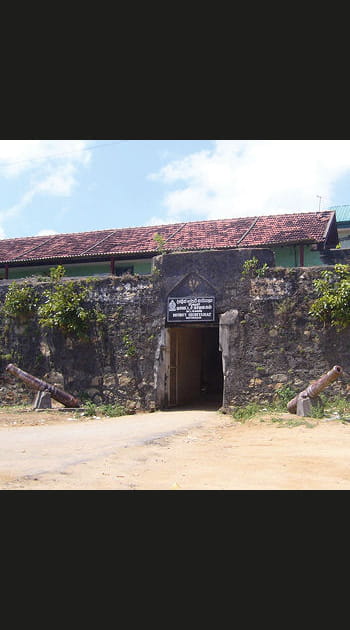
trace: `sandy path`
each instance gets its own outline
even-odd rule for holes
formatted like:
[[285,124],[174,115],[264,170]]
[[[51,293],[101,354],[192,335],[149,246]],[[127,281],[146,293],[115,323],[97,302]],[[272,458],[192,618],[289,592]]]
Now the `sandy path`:
[[[69,420],[66,413],[47,414],[47,419],[40,413],[0,416],[0,489],[183,489],[350,489],[350,424],[333,421],[314,421],[312,426],[304,425],[289,427],[274,423],[251,421],[241,424],[234,422],[228,417],[213,411],[174,411],[99,420]],[[286,414],[278,414],[285,419],[297,417]]]

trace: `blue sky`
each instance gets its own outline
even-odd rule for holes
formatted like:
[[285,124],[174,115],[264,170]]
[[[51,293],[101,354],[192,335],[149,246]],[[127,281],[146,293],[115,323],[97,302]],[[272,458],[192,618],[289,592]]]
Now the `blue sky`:
[[318,210],[334,205],[350,204],[350,140],[45,140],[0,140],[0,239],[41,234],[76,232],[141,225],[154,225],[187,221]]

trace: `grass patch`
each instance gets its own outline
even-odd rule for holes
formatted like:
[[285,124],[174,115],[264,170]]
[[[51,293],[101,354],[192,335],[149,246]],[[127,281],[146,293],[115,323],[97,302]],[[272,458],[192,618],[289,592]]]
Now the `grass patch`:
[[339,413],[339,415],[350,414],[350,401],[340,396],[334,396],[327,404],[327,412],[334,413]]
[[[293,427],[303,425],[309,428],[313,428],[317,423],[313,421],[325,418],[333,421],[338,421],[346,424],[350,423],[350,401],[341,396],[334,397],[330,400],[327,400],[324,394],[320,394],[321,404],[313,406],[311,411],[312,416],[306,418],[289,414],[287,410],[287,404],[295,394],[287,387],[277,391],[276,399],[269,405],[253,402],[240,407],[234,408],[231,413],[233,420],[244,423],[248,420],[255,418],[261,422],[270,422],[280,426]],[[283,411],[283,416],[279,414]]]
[[84,416],[92,417],[101,415],[109,417],[117,417],[125,415],[129,413],[124,407],[120,405],[116,405],[108,404],[97,405],[91,402],[84,403]]
[[1,405],[0,408],[0,413],[23,412],[31,411],[33,410],[33,406],[32,405],[24,404],[15,404],[13,405]]
[[238,420],[244,422],[249,419],[250,419],[255,415],[262,411],[261,405],[257,403],[248,403],[246,406],[237,408],[232,411],[232,416],[234,420]]
[[308,428],[314,428],[316,425],[316,423],[309,422],[308,420],[298,419],[295,420],[287,418],[278,418],[274,419],[271,419],[272,422],[277,422],[279,427],[285,426],[291,428],[303,425],[304,426]]

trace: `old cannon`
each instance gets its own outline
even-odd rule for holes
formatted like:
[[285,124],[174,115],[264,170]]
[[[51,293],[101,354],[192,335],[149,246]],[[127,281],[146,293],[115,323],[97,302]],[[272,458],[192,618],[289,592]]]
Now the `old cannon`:
[[[79,407],[81,403],[78,399],[53,385],[50,384],[22,370],[13,364],[8,364],[5,369],[12,374],[16,376],[31,388],[40,392],[47,392],[57,401],[61,403],[66,407],[73,408]],[[40,396],[36,398],[36,407],[40,406],[41,397]]]
[[303,391],[296,396],[287,404],[287,408],[290,413],[296,413],[297,415],[304,416],[311,415],[311,409],[312,403],[315,404],[318,396],[326,387],[339,378],[343,371],[342,367],[336,365],[316,381],[312,383]]

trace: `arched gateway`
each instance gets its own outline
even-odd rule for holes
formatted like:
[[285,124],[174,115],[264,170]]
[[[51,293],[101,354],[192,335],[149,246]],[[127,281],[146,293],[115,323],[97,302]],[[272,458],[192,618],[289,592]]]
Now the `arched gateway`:
[[222,407],[225,402],[225,379],[230,367],[230,358],[234,350],[232,346],[232,329],[237,323],[237,311],[232,311],[237,307],[243,262],[256,254],[263,263],[274,264],[273,253],[268,250],[231,250],[225,251],[183,252],[170,254],[159,257],[160,296],[164,317],[164,326],[161,333],[155,360],[155,377],[156,403],[159,408],[166,408],[185,405],[211,406]]

